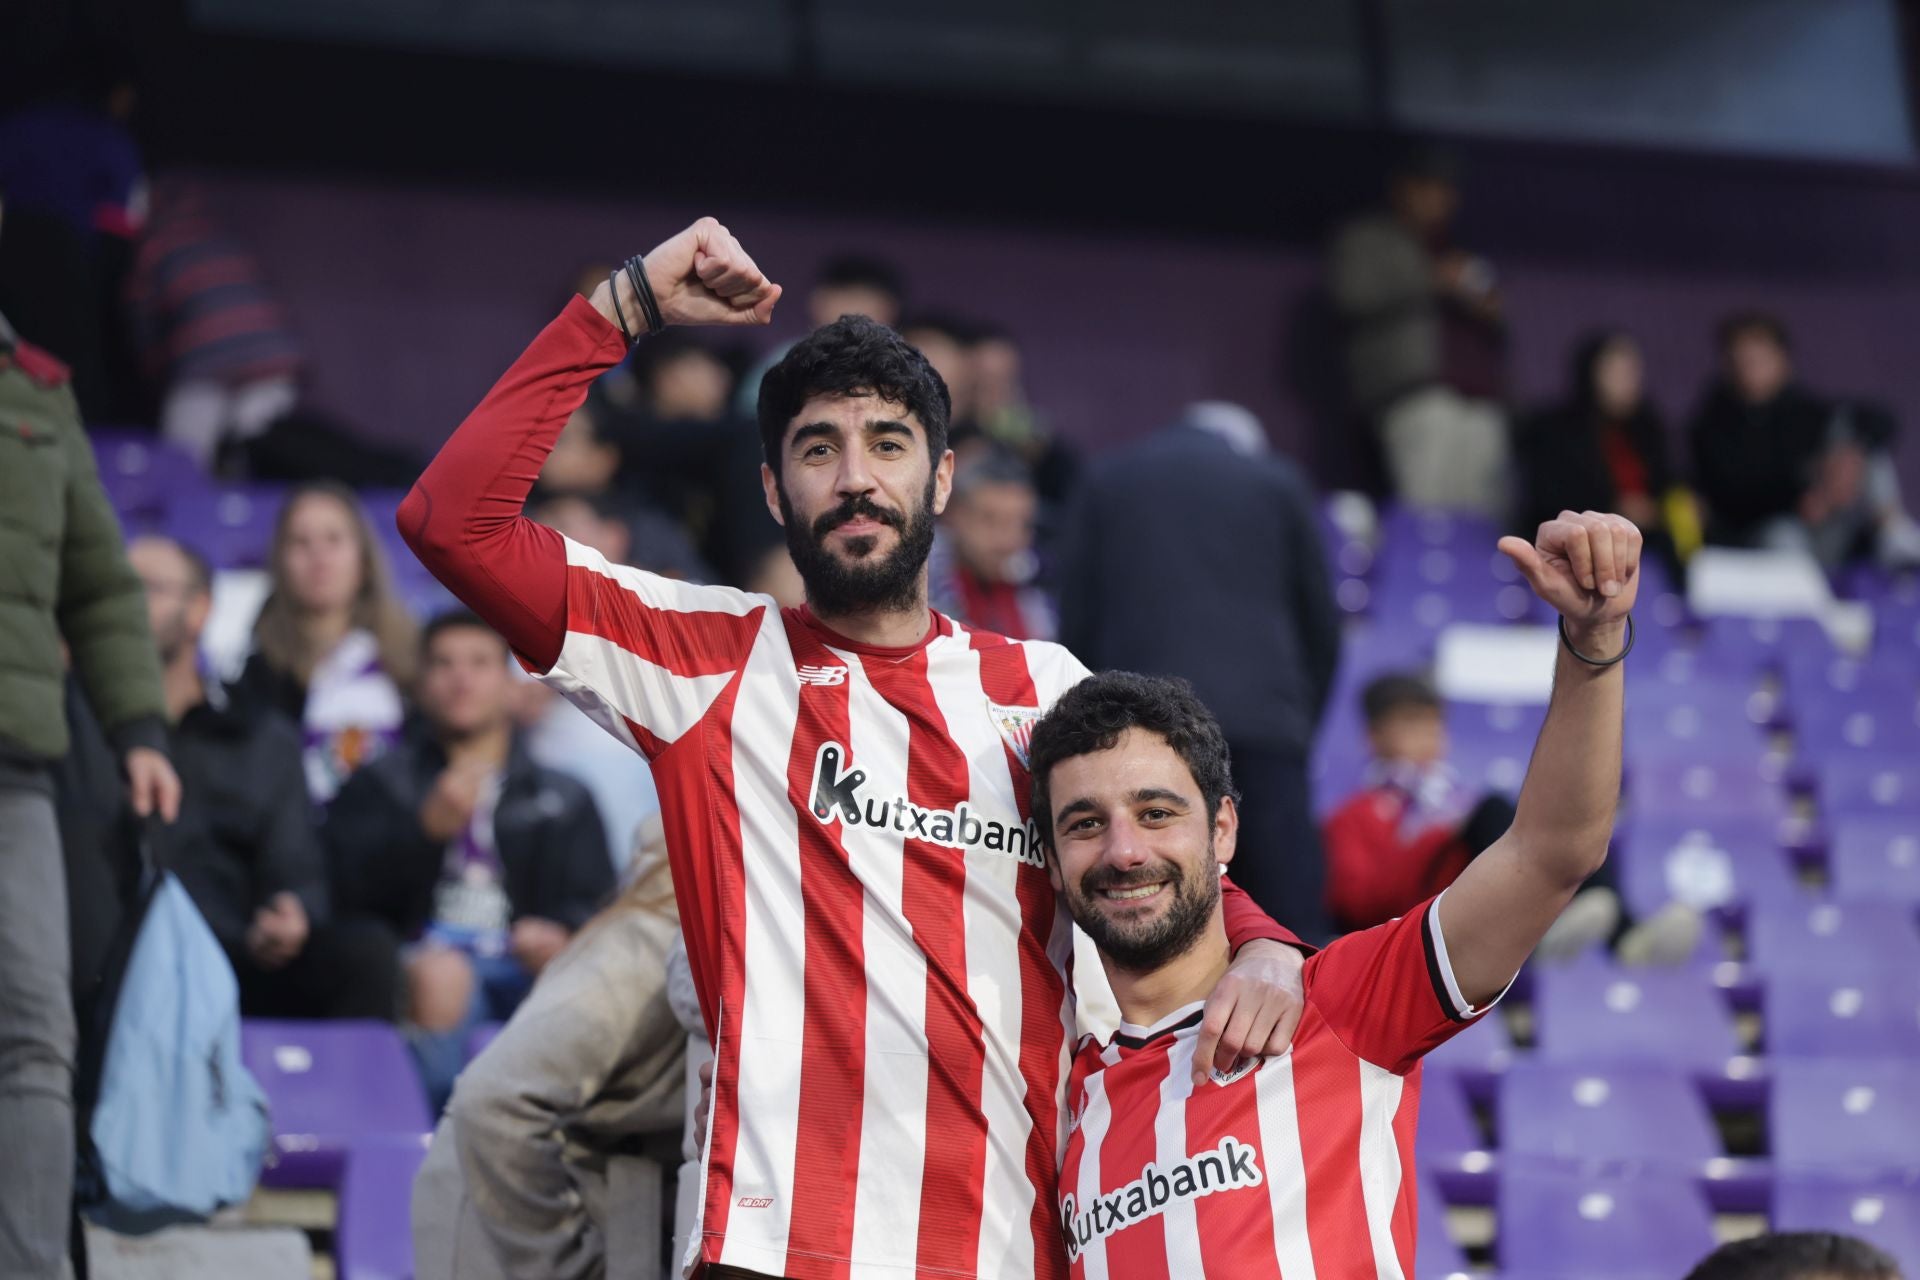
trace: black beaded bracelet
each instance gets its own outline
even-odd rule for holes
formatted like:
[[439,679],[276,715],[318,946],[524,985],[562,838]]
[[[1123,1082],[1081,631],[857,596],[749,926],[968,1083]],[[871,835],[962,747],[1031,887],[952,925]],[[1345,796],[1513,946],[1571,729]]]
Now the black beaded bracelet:
[[1592,658],[1582,653],[1574,647],[1568,634],[1565,617],[1559,617],[1558,626],[1560,640],[1570,654],[1583,663],[1596,668],[1610,667],[1623,661],[1632,650],[1635,638],[1634,622],[1631,613],[1626,617],[1626,642],[1621,652],[1612,658],[1603,660]]
[[627,261],[625,266],[643,310],[643,314],[650,333],[657,333],[666,327],[657,301],[646,273],[643,255],[636,255]]
[[615,269],[609,276],[609,286],[612,303],[620,329],[628,346],[632,346],[635,339],[625,317],[618,298],[620,284],[619,277],[619,270]]

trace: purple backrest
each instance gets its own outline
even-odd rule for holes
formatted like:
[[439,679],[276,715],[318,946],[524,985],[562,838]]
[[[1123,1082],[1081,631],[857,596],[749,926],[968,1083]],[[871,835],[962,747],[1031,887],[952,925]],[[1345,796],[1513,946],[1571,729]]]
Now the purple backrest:
[[1745,922],[1749,964],[1766,975],[1793,971],[1868,980],[1888,969],[1920,970],[1920,934],[1910,904],[1881,901],[1831,901],[1791,907],[1754,903]]
[[1626,905],[1638,917],[1650,915],[1675,900],[1701,911],[1763,903],[1785,907],[1811,904],[1781,846],[1777,817],[1725,811],[1693,815],[1668,813],[1636,814],[1624,823],[1617,839],[1616,875]]
[[1536,1160],[1503,1160],[1500,1180],[1497,1248],[1503,1275],[1536,1280],[1675,1280],[1716,1246],[1710,1207],[1691,1176],[1645,1169],[1630,1177],[1610,1176]]
[[1540,968],[1535,977],[1533,1009],[1536,1042],[1541,1059],[1563,1064],[1656,1063],[1701,1074],[1720,1074],[1741,1049],[1732,1015],[1709,974],[1697,969],[1622,969],[1593,963]]
[[1829,867],[1835,897],[1906,902],[1920,907],[1920,824],[1909,817],[1844,817],[1830,826]]
[[1680,817],[1762,815],[1780,821],[1789,813],[1788,798],[1778,774],[1766,757],[1753,754],[1744,742],[1734,753],[1714,755],[1703,752],[1675,756],[1666,752],[1639,754],[1629,747],[1626,758],[1629,780],[1627,798],[1634,814]]
[[1441,1280],[1468,1280],[1466,1258],[1448,1230],[1446,1220],[1446,1203],[1430,1179],[1418,1183],[1419,1204],[1416,1244],[1416,1275]]
[[1771,1226],[1776,1231],[1826,1231],[1860,1238],[1892,1255],[1906,1276],[1920,1276],[1920,1184],[1911,1181],[1871,1180],[1793,1173],[1782,1175],[1776,1183]]
[[1773,1058],[1769,1121],[1772,1156],[1778,1169],[1870,1173],[1880,1171],[1920,1172],[1920,1069],[1912,1060],[1804,1058]]
[[216,568],[265,568],[269,556],[274,525],[287,492],[283,486],[230,484],[213,487],[196,503],[186,506],[176,505],[169,510],[164,527],[169,536],[198,550]]
[[1837,652],[1821,624],[1811,618],[1761,618],[1715,617],[1707,620],[1701,640],[1702,655],[1729,670],[1746,671],[1779,670],[1792,654],[1832,655]]
[[1480,550],[1491,554],[1501,532],[1494,522],[1481,516],[1404,506],[1391,506],[1382,515],[1382,544],[1388,547],[1409,546],[1454,548],[1463,551]]
[[1486,1149],[1490,1146],[1474,1117],[1461,1081],[1454,1072],[1441,1070],[1423,1070],[1415,1154],[1422,1160],[1452,1161],[1467,1153]]
[[413,1280],[414,1256],[410,1216],[413,1183],[426,1155],[426,1138],[415,1141],[359,1144],[348,1151],[338,1193],[337,1223],[335,1230],[335,1264],[339,1280]]
[[416,1067],[398,1031],[390,1024],[368,1021],[248,1020],[242,1021],[242,1060],[269,1097],[278,1160],[262,1180],[271,1186],[330,1186],[340,1175],[345,1153],[359,1141],[415,1138],[430,1131],[432,1123]]
[[1457,1076],[1473,1098],[1484,1100],[1493,1097],[1494,1081],[1515,1061],[1516,1053],[1511,1033],[1496,1009],[1477,1020],[1426,1055],[1424,1062],[1429,1073],[1444,1072]]
[[1565,1063],[1533,1059],[1516,1062],[1500,1080],[1497,1114],[1502,1153],[1591,1161],[1634,1161],[1699,1164],[1724,1154],[1705,1101],[1682,1069],[1665,1065]]
[[1765,1047],[1770,1055],[1904,1058],[1920,1064],[1920,972],[1891,967],[1870,975],[1843,977],[1788,967],[1768,978],[1765,995]]
[[1822,763],[1819,775],[1819,796],[1823,812],[1830,817],[1867,814],[1900,814],[1920,819],[1920,761],[1878,758],[1871,752],[1830,758]]
[[1805,698],[1796,696],[1792,710],[1795,753],[1803,761],[1822,762],[1851,753],[1869,753],[1873,761],[1920,763],[1920,712],[1911,688],[1901,696],[1893,688],[1882,686],[1863,694],[1826,694]]

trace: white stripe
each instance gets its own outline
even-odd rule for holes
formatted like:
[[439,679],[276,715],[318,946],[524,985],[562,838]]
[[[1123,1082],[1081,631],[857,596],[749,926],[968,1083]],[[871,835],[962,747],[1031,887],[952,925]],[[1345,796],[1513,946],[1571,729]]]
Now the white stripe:
[[[1198,1038],[1180,1035],[1168,1049],[1167,1074],[1159,1086],[1159,1105],[1154,1119],[1155,1141],[1155,1164],[1164,1171],[1187,1159],[1186,1105],[1192,1091],[1193,1058]],[[1203,1276],[1204,1270],[1195,1201],[1187,1197],[1173,1197],[1163,1213],[1168,1277]]]
[[[1031,1120],[1025,1105],[1026,1085],[1020,1069],[1023,999],[1019,941],[1023,923],[1018,895],[1019,877],[1047,874],[1010,858],[977,851],[967,857],[962,906],[968,992],[982,1024],[984,1060],[980,1107],[986,1123],[982,1215],[974,1271],[976,1275],[1021,1280],[1034,1274],[1034,1251],[1030,1217],[1035,1194],[1024,1165]],[[989,715],[976,650],[938,640],[929,649],[929,679],[937,708],[968,765],[970,809],[1018,824],[1019,807],[1004,745]]]
[[[1101,1187],[1101,1148],[1112,1121],[1109,1102],[1104,1086],[1104,1072],[1093,1072],[1085,1080],[1086,1102],[1080,1121],[1081,1155],[1075,1191],[1076,1218],[1084,1217],[1099,1198]],[[1106,1235],[1093,1233],[1079,1255],[1084,1280],[1107,1280]]]
[[[904,834],[860,823],[843,822],[842,838],[853,872],[864,887],[862,925],[867,995],[864,1058],[864,1089],[851,1247],[853,1280],[910,1275],[916,1262],[926,1134],[928,1047],[925,1027],[926,959],[914,942],[903,909]],[[850,666],[850,764],[867,774],[859,798],[874,802],[907,796],[909,733],[907,718],[876,692],[857,656],[834,650]]]
[[570,631],[565,638],[559,660],[550,671],[539,676],[597,723],[630,747],[636,744],[620,720],[621,715],[638,724],[666,744],[671,744],[701,719],[734,676],[730,671],[695,677],[678,676],[600,636]]
[[730,587],[689,583],[609,561],[597,550],[563,536],[567,563],[594,571],[635,594],[649,607],[680,612],[717,612],[743,616],[765,607],[770,614],[778,615],[778,608],[770,596],[750,594]]
[[1392,1125],[1403,1095],[1403,1077],[1360,1059],[1361,1127],[1359,1146],[1360,1175],[1369,1236],[1374,1257],[1377,1280],[1405,1280],[1392,1235],[1392,1216],[1399,1193],[1402,1176],[1399,1148]]
[[1277,1057],[1268,1059],[1257,1074],[1256,1099],[1262,1153],[1273,1224],[1276,1255],[1284,1280],[1313,1280],[1316,1275],[1308,1231],[1306,1172],[1297,1111],[1298,1101],[1293,1072],[1292,1049]]
[[[788,797],[786,761],[797,725],[798,699],[790,649],[776,614],[770,613],[750,656],[732,726],[734,797],[739,811],[744,871],[744,998],[742,1002],[738,1080],[739,1133],[735,1151],[734,1207],[729,1210],[723,1263],[755,1269],[784,1269],[794,1191],[804,1010],[804,934],[796,812]],[[766,1208],[738,1208],[741,1197],[770,1197]]]
[[1484,1013],[1502,1000],[1517,976],[1517,972],[1501,992],[1483,1006],[1476,1007],[1466,1000],[1455,975],[1448,952],[1440,918],[1440,904],[1445,895],[1444,891],[1430,903],[1426,924],[1432,939],[1435,960],[1443,982],[1450,1014],[1459,1020],[1467,1020]]

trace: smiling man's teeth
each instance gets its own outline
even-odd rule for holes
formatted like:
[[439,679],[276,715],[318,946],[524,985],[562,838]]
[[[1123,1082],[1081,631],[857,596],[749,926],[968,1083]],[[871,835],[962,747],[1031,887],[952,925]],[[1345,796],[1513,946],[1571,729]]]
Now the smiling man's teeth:
[[1106,896],[1120,900],[1128,900],[1144,898],[1156,892],[1163,886],[1158,883],[1134,887],[1110,889],[1106,891]]

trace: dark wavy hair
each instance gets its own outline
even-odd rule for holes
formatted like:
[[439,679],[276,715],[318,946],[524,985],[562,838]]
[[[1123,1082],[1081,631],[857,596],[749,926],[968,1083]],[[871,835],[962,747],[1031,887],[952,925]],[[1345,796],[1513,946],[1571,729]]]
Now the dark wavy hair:
[[868,395],[900,404],[924,427],[932,459],[937,463],[946,451],[951,402],[947,386],[925,357],[890,328],[864,316],[849,315],[823,327],[798,343],[766,374],[760,386],[757,415],[765,460],[778,480],[781,475],[780,450],[788,427],[810,399],[820,395]]
[[1894,1259],[1866,1242],[1850,1236],[1826,1232],[1788,1232],[1758,1236],[1721,1246],[1689,1273],[1687,1280],[1899,1280],[1900,1270]]
[[1137,728],[1160,736],[1183,759],[1201,791],[1210,825],[1217,815],[1223,798],[1240,799],[1231,779],[1230,753],[1220,725],[1186,680],[1115,671],[1090,676],[1063,694],[1033,729],[1028,753],[1033,793],[1032,812],[1047,848],[1053,848],[1053,817],[1049,784],[1051,769],[1064,760],[1114,748],[1124,731]]

